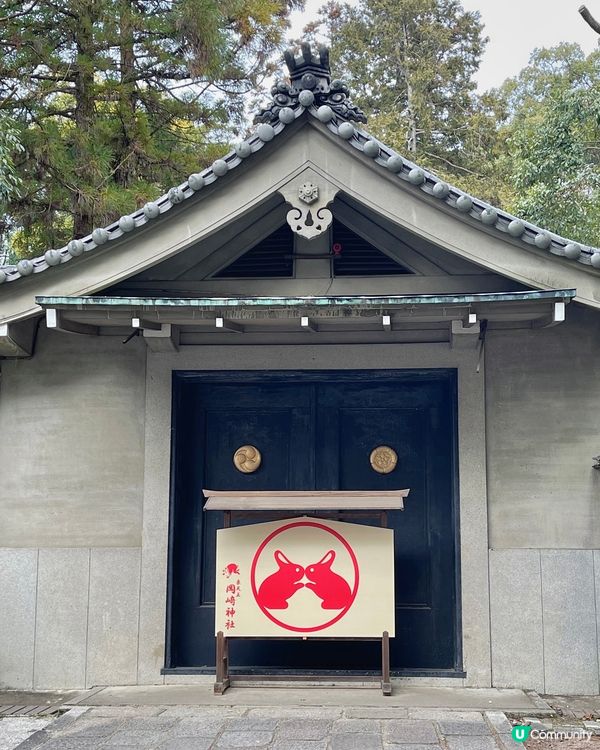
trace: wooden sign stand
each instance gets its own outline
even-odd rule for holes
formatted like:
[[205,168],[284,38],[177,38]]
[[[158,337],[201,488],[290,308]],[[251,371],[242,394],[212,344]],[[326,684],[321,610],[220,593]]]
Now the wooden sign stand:
[[[216,678],[214,686],[214,693],[221,696],[231,685],[231,678],[229,672],[229,640],[221,630],[216,635]],[[381,651],[382,655],[381,674],[381,687],[383,695],[388,696],[392,695],[392,689],[390,671],[389,640],[388,632],[384,631],[381,638]],[[350,639],[342,638],[314,638],[313,640],[350,640],[355,641],[359,640],[370,641],[380,639],[366,638],[354,638]],[[287,678],[291,680],[296,681],[311,679],[301,676],[295,675]],[[236,638],[240,641],[244,638]]]
[[[403,510],[403,501],[410,490],[402,490],[374,493],[362,491],[350,492],[219,492],[204,489],[206,499],[205,510],[215,510],[224,511],[224,528],[231,527],[232,514],[236,512],[246,518],[264,517],[265,512],[287,518],[293,508],[293,515],[306,515],[333,516],[338,520],[349,517],[358,518],[379,515],[381,527],[387,527],[387,510]],[[221,696],[231,685],[229,654],[229,638],[219,630],[216,636],[216,678],[214,686],[214,693]],[[344,640],[351,641],[381,641],[381,689],[384,696],[392,695],[390,668],[389,633],[385,630],[380,638],[313,638],[309,640],[332,641]],[[295,675],[286,678],[293,681],[305,681],[311,677]],[[237,640],[248,639],[252,637],[235,636]],[[264,637],[259,640],[281,640]]]

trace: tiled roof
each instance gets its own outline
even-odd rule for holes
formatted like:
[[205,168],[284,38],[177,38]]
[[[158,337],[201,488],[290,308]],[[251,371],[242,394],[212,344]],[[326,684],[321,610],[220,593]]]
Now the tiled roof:
[[[64,248],[48,250],[43,256],[30,260],[21,260],[15,265],[0,267],[0,284],[7,283],[60,266],[81,255],[129,234],[158,219],[175,205],[182,203],[197,192],[208,188],[281,134],[286,128],[304,115],[316,118],[333,133],[374,162],[380,169],[392,174],[413,190],[425,193],[456,212],[458,217],[523,243],[524,250],[528,245],[593,269],[600,269],[600,248],[580,244],[536,226],[482,201],[447,183],[402,156],[355,125],[365,117],[348,101],[346,88],[338,81],[329,82],[328,69],[319,68],[318,58],[309,59],[310,48],[303,48],[304,61],[296,57],[291,85],[277,84],[272,88],[273,101],[256,116],[261,121],[248,139],[237,144],[233,150],[206,170],[189,176],[187,181],[173,188],[156,200],[105,227],[95,229],[85,238],[72,240]],[[303,83],[313,88],[300,89]]]

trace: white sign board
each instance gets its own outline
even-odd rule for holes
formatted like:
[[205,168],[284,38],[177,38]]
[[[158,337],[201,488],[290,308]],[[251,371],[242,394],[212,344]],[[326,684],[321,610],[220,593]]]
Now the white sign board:
[[392,530],[309,517],[291,519],[217,530],[215,633],[221,631],[228,637],[380,637],[385,630],[394,637],[394,555]]

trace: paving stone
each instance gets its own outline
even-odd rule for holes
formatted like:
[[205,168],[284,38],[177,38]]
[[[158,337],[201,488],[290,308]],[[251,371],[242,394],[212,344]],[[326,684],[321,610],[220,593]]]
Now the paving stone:
[[119,731],[107,738],[102,738],[103,747],[126,746],[137,748],[149,748],[153,747],[165,738],[155,731],[131,730],[125,730]]
[[97,737],[77,738],[68,737],[51,738],[48,742],[40,746],[40,750],[43,748],[43,750],[85,750],[96,749],[105,740]]
[[217,748],[224,748],[228,750],[232,748],[263,747],[267,745],[271,742],[273,735],[271,732],[251,731],[226,731],[221,736],[216,744]]
[[139,731],[143,731],[162,732],[171,729],[176,725],[177,721],[176,717],[171,717],[155,716],[157,717],[133,718],[128,718],[122,723],[121,730],[131,733]]
[[350,719],[400,719],[409,717],[407,708],[385,708],[367,707],[363,708],[357,707],[350,707],[345,709],[344,714],[345,718]]
[[443,750],[439,745],[425,744],[396,744],[384,743],[384,750]]
[[382,740],[380,735],[363,732],[352,732],[350,733],[340,733],[332,735],[330,741],[330,750],[382,750]]
[[123,723],[120,719],[108,718],[89,719],[85,716],[71,723],[61,731],[61,735],[68,737],[100,737],[107,736],[115,732],[121,728]]
[[506,716],[503,712],[495,711],[489,711],[484,713],[488,721],[497,732],[501,734],[510,734],[512,730],[512,725],[506,717]]
[[207,737],[174,737],[156,746],[157,750],[209,750],[213,742],[213,738]]
[[433,724],[431,721],[415,720],[408,719],[406,720],[398,720],[387,722],[383,725],[384,737],[385,741],[389,743],[404,744],[438,744],[438,737]]
[[304,719],[321,718],[325,718],[333,720],[342,716],[342,709],[337,707],[304,707],[283,706],[279,707],[261,707],[251,708],[247,714],[249,718],[268,718],[273,717],[278,719],[289,718],[299,718]]
[[341,719],[334,722],[332,729],[332,733],[343,733],[358,732],[362,733],[366,732],[373,733],[381,731],[381,721],[374,719]]
[[497,750],[498,747],[494,738],[482,736],[462,736],[454,735],[446,738],[448,750]]
[[[18,745],[19,750],[35,750],[45,742],[49,741],[52,737],[46,731],[42,730],[33,734]],[[14,743],[11,743],[10,748],[14,747]],[[0,747],[2,747],[1,743]]]
[[273,750],[327,750],[327,739],[313,741],[286,739],[277,741],[271,746]]
[[537,717],[523,717],[520,722],[521,723],[526,725],[530,725],[533,729],[543,730],[552,729],[552,721],[545,721]]
[[185,717],[178,721],[168,732],[168,735],[192,737],[214,737],[225,727],[226,717],[220,718],[214,716],[209,717],[198,717],[200,718]]
[[131,717],[136,718],[156,716],[163,714],[166,710],[164,706],[131,706],[96,706],[86,709],[88,712],[88,716],[93,718],[106,717],[126,719]]
[[[35,729],[24,729],[21,727],[13,727],[5,726],[0,728],[0,750],[12,750],[17,746],[28,743],[29,748],[34,748],[36,745],[29,742],[31,737],[36,735],[42,735],[42,738],[37,740],[38,747],[41,743],[41,739],[48,739],[50,735],[40,732],[35,732]],[[4,724],[8,721],[3,718],[0,723]]]
[[278,724],[278,720],[274,718],[263,718],[244,717],[226,720],[226,732],[270,732],[274,731]]
[[317,721],[313,719],[302,721],[299,719],[288,719],[279,722],[277,734],[277,739],[314,740],[320,740],[326,737],[331,729],[331,722],[322,719]]
[[61,731],[66,727],[70,725],[75,721],[82,718],[83,716],[90,717],[90,707],[74,706],[56,719],[52,721],[48,727],[48,731],[55,732]]
[[455,720],[472,721],[482,720],[482,713],[478,711],[459,711],[446,709],[432,708],[420,708],[412,709],[408,708],[408,717],[412,719],[417,719],[435,721]]
[[499,739],[500,747],[504,750],[515,750],[519,748],[523,750],[524,746],[523,743],[519,743],[513,740],[510,734],[500,734]]
[[442,735],[487,735],[491,734],[491,730],[481,716],[479,721],[447,720],[438,722],[439,727]]
[[241,717],[248,709],[244,706],[210,706],[183,705],[179,706],[162,707],[160,715],[165,718],[190,718]]
[[584,721],[583,724],[585,729],[592,732],[594,734],[600,734],[600,721]]

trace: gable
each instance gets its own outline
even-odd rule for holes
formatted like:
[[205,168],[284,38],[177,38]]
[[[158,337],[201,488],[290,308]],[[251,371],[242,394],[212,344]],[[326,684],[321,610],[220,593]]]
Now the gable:
[[92,295],[146,272],[194,247],[224,236],[237,223],[270,210],[285,215],[291,188],[308,172],[343,203],[355,205],[398,230],[406,231],[429,247],[531,289],[576,288],[576,300],[600,308],[600,252],[577,245],[498,211],[446,184],[407,161],[353,125],[313,106],[298,106],[289,118],[274,125],[263,123],[249,139],[210,168],[139,211],[59,250],[48,251],[42,258],[2,270],[0,293],[0,320],[7,322],[39,313],[35,295]]

